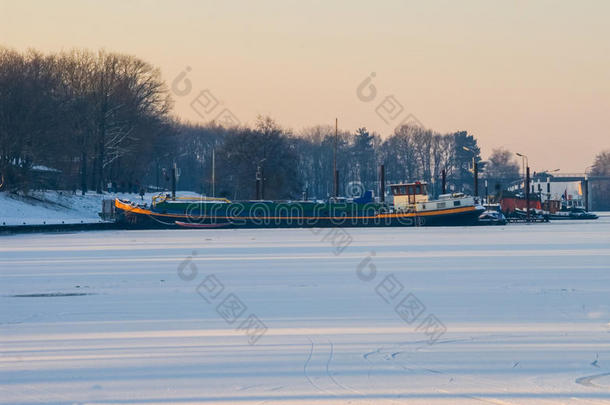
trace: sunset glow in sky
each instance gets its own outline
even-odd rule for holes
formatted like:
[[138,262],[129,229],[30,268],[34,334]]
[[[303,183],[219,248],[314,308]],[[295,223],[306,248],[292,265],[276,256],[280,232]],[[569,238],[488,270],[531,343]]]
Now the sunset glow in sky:
[[[44,51],[59,51],[73,48],[104,49],[136,55],[159,67],[169,85],[184,71],[192,87],[174,95],[176,115],[188,120],[204,122],[214,117],[197,115],[190,103],[205,89],[242,123],[253,123],[258,114],[270,115],[282,125],[297,131],[306,126],[322,124],[333,125],[336,116],[342,129],[353,130],[363,125],[386,136],[402,118],[412,115],[425,126],[440,132],[467,130],[478,138],[485,158],[493,148],[502,146],[528,155],[533,171],[557,169],[568,172],[583,172],[599,151],[610,148],[610,2],[606,1],[359,1],[138,1],[115,0],[33,1],[0,0],[0,45],[22,50],[33,48]],[[378,107],[388,96],[393,96],[396,117],[385,121]],[[367,83],[368,102],[357,96],[357,87],[374,72],[370,83],[376,91],[373,98]]]

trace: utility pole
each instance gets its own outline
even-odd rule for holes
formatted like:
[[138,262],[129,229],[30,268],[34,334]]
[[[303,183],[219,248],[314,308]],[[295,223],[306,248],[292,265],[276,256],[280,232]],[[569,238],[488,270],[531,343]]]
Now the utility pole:
[[81,194],[84,196],[87,192],[87,168],[86,170],[87,162],[87,157],[85,152],[82,152],[81,159]]
[[477,164],[475,156],[473,154],[473,168],[474,188],[474,197],[477,198],[478,198],[479,195],[478,190],[478,164]]
[[380,167],[380,191],[379,189],[380,195],[380,202],[385,202],[385,168],[383,163]]
[[215,149],[213,149],[212,152],[212,177],[211,181],[212,185],[212,197],[215,197]]
[[255,178],[255,200],[259,200],[260,198],[260,184],[259,171],[257,170]]
[[264,200],[265,198],[265,184],[264,171],[264,167],[261,166],[261,170],[260,174],[261,178],[260,180],[261,194],[261,200]]
[[517,152],[516,155],[522,158],[522,162],[524,170],[524,187],[526,202],[526,208],[527,210],[526,215],[526,219],[528,223],[530,219],[530,214],[529,210],[530,204],[529,205],[530,189],[530,174],[529,161],[527,156],[523,154]]
[[172,200],[175,200],[176,196],[176,164],[174,161],[174,163],[171,170],[171,178],[172,196]]
[[442,169],[441,175],[442,177],[442,190],[441,194],[446,194],[446,169]]
[[336,118],[335,133],[334,142],[333,163],[333,167],[334,189],[334,198],[338,197],[338,184],[339,178],[338,180],[337,161],[337,155],[338,133],[338,118]]
[[473,176],[473,197],[476,198],[478,197],[478,171],[475,151],[465,146],[462,146],[462,149],[471,153],[472,154]]
[[264,199],[264,170],[262,166],[262,164],[266,159],[267,158],[262,158],[264,159],[259,160],[257,164],[256,174],[255,179],[256,177],[256,199],[259,200]]
[[159,191],[159,172],[160,168],[159,165],[159,161],[160,160],[156,159],[156,190],[157,194]]
[[584,205],[585,211],[589,211],[589,198],[588,185],[589,181],[585,172],[585,176],[583,181],[581,181],[581,188],[583,195]]
[[526,167],[529,167],[529,164],[528,157],[525,155],[517,152],[516,155],[522,158],[522,164],[523,170],[524,180],[525,182],[526,171]]
[[255,178],[256,184],[256,193],[255,198],[256,200],[260,200],[261,198],[261,169],[259,164],[257,167]]

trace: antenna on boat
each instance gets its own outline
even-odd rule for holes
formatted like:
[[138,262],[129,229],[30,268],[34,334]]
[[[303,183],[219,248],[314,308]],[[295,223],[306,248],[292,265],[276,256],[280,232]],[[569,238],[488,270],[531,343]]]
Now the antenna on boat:
[[334,151],[333,156],[333,167],[334,189],[334,198],[338,197],[338,181],[337,160],[337,153],[338,131],[338,118],[336,118],[335,125]]

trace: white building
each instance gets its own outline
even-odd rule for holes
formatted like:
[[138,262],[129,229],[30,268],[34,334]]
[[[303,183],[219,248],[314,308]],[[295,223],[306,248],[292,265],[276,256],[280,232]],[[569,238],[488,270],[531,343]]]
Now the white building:
[[[577,175],[562,175],[552,176],[536,175],[530,181],[530,193],[540,195],[542,201],[553,200],[565,201],[565,205],[569,207],[576,206],[584,206],[584,201],[583,178]],[[520,182],[511,186],[508,190],[515,191],[524,190],[524,181]]]
[[548,199],[555,200],[568,201],[568,206],[580,206],[584,205],[584,192],[582,186],[582,181],[579,180],[575,181],[570,178],[563,179],[557,177],[544,179],[539,177],[531,181],[532,192],[537,193],[541,193],[542,200],[544,201]]

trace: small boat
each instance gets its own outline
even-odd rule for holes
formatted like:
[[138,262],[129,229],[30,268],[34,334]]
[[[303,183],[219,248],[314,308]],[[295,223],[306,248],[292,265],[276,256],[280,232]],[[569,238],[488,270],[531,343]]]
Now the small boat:
[[507,216],[507,222],[549,222],[549,218],[548,213],[545,213],[544,211],[531,208],[529,211],[529,217],[526,210],[517,208]]
[[484,204],[485,210],[479,217],[478,225],[507,225],[507,220],[502,212],[499,204]]
[[231,201],[223,198],[189,197],[172,197],[168,194],[154,197],[150,206],[119,199],[114,200],[118,221],[130,224],[135,227],[228,228],[284,228],[307,227],[367,227],[476,225],[480,214],[485,210],[471,197],[461,193],[445,194],[434,200],[429,200],[426,182],[390,184],[394,203],[377,202],[369,191],[359,198],[331,198],[325,201],[277,201],[263,200]]
[[555,212],[548,215],[549,219],[554,220],[592,220],[599,219],[597,215],[586,211],[583,207],[574,207],[568,208],[564,207],[560,210]]

